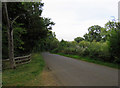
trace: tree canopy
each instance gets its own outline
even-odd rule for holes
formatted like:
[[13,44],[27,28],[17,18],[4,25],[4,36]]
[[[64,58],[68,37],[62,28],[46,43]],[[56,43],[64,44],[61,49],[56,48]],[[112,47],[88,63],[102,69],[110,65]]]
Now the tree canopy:
[[[14,33],[13,32],[14,42],[15,56],[20,56],[26,54],[27,54],[33,51],[34,47],[35,47],[39,44],[43,44],[40,41],[50,36],[51,35],[49,35],[52,29],[52,26],[56,24],[50,20],[52,19],[48,18],[46,18],[41,16],[42,12],[43,9],[41,8],[45,5],[43,3],[39,2],[7,2],[8,15],[9,17],[10,22],[14,22],[12,26]],[[2,26],[3,26],[2,30],[3,38],[2,36],[3,42],[3,48],[2,46],[3,54],[3,58],[8,58],[8,42],[7,25],[7,21],[4,6],[4,4],[2,4],[2,18],[3,16],[2,22]]]
[[78,37],[73,40],[76,41],[78,43],[83,40],[85,39],[81,37]]

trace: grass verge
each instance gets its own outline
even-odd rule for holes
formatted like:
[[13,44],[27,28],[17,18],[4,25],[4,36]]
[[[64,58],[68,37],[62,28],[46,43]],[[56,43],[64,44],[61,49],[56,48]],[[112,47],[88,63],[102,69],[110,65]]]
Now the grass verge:
[[33,55],[32,53],[31,61],[30,63],[19,66],[15,69],[9,69],[3,70],[2,77],[3,86],[35,86],[39,84],[40,86],[40,77],[41,79],[40,75],[42,71],[45,66],[45,63],[40,53],[34,53]]
[[106,66],[118,69],[120,69],[120,65],[112,63],[100,61],[101,60],[96,60],[89,57],[83,57],[76,55],[71,55],[60,53],[56,53],[56,54],[64,56],[69,57],[76,59],[85,61],[97,64]]

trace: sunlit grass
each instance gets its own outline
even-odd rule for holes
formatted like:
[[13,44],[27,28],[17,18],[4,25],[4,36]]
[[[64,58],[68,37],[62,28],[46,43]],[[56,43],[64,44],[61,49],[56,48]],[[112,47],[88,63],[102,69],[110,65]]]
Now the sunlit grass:
[[32,86],[30,85],[35,85],[34,79],[38,78],[39,76],[39,80],[37,81],[40,81],[40,75],[45,65],[45,63],[40,53],[34,53],[36,54],[32,54],[31,60],[32,59],[30,63],[26,64],[20,66],[15,69],[9,69],[3,70],[3,75],[2,73],[3,77],[2,78],[3,86],[23,86],[27,85]]

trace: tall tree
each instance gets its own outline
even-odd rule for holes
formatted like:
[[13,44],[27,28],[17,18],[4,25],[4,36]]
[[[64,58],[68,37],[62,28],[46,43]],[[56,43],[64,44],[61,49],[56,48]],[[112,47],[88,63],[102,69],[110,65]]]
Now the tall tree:
[[85,39],[81,37],[78,37],[73,40],[76,41],[78,43],[83,40]]
[[5,10],[7,22],[8,32],[8,41],[9,53],[9,57],[11,65],[11,68],[15,68],[16,67],[14,57],[14,50],[13,37],[13,33],[12,24],[11,24],[8,16],[8,12],[6,2],[4,3],[5,7]]
[[88,28],[89,33],[84,35],[85,39],[92,42],[93,40],[97,41],[101,41],[101,34],[100,36],[101,32],[101,28],[103,28],[98,25],[95,25]]
[[[15,47],[14,47],[16,51],[15,54],[16,57],[18,55],[18,53],[22,54],[22,53],[24,54],[29,52],[29,53],[31,52],[33,48],[36,44],[38,40],[46,37],[49,37],[47,36],[49,32],[52,28],[52,26],[56,23],[52,22],[50,18],[41,17],[42,9],[42,8],[44,4],[40,2],[28,2],[30,3],[26,2],[8,2],[7,4],[8,10],[9,18],[10,20],[14,20],[14,24],[13,23],[14,33],[14,43]],[[6,27],[7,22],[6,21],[5,14],[4,16],[5,10],[1,10],[4,12],[2,13],[3,19],[3,26],[4,28],[3,33],[5,33]],[[3,39],[5,40],[3,45],[7,45],[5,44],[7,39],[5,38],[6,36],[7,35],[3,34],[4,35]],[[5,52],[8,51],[3,49],[4,57],[5,55],[4,51]],[[17,18],[15,21],[14,18],[16,17]],[[22,51],[23,49],[23,53]],[[18,52],[19,50],[20,52]],[[19,38],[16,38],[17,37]],[[17,52],[17,55],[16,54]]]
[[[48,34],[51,29],[52,29],[52,25],[55,23],[50,20],[52,19],[46,18],[41,17],[43,3],[39,2],[33,2],[29,3],[23,2],[7,2],[7,5],[5,2],[3,10],[3,13],[1,14],[7,14],[5,15],[1,15],[3,16],[3,28],[3,33],[7,33],[6,32],[6,27],[8,27],[8,41],[10,42],[6,43],[5,41],[7,41],[6,36],[7,35],[3,34],[4,35],[3,38],[4,44],[2,44],[6,47],[7,45],[5,44],[9,44],[8,48],[10,51],[9,50],[9,55],[11,62],[11,68],[15,68],[14,55],[14,49],[16,50],[15,53],[16,54],[20,53],[19,51],[17,50],[23,50],[23,52],[20,52],[23,53],[30,53],[34,47],[35,47],[38,42],[39,44],[38,40],[45,38]],[[5,50],[4,46],[2,49],[5,57]],[[14,29],[14,33],[13,32],[13,27]],[[13,40],[14,40],[15,43],[13,43]],[[13,33],[14,35],[14,39],[13,37]],[[15,48],[14,46],[15,44]]]
[[89,34],[86,33],[83,37],[84,37],[85,41],[90,41],[90,40],[89,36],[90,38]]
[[120,23],[118,22],[119,23],[115,22],[114,21],[114,25],[110,25],[110,29],[111,31],[109,33],[109,37],[108,42],[109,40],[109,48],[111,55],[111,61],[113,61],[119,63],[120,63]]

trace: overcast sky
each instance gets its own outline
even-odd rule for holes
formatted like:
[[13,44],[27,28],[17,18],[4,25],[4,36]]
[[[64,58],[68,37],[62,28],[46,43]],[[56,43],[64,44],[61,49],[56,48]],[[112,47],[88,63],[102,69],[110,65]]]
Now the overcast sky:
[[55,21],[55,24],[52,31],[55,32],[56,36],[58,39],[59,40],[63,39],[69,41],[73,41],[74,39],[75,38],[80,36],[81,37],[86,33],[88,33],[88,28],[93,25],[99,25],[103,27],[104,27],[104,24],[111,20],[111,16],[114,16],[117,20],[118,16],[118,1],[120,0],[44,0],[42,1],[44,4],[42,16],[51,18],[54,23]]

